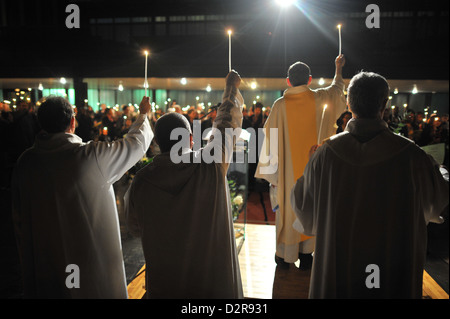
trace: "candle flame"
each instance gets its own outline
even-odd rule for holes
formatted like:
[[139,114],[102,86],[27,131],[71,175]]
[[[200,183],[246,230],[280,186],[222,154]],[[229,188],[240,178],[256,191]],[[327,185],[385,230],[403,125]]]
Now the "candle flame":
[[341,24],[338,24],[337,27],[339,29],[341,29]]
[[323,108],[325,110],[327,108],[327,104],[325,104]]
[[144,53],[146,56],[150,53],[146,50],[145,49]]
[[228,35],[231,35],[232,34],[232,30],[230,29],[227,31]]

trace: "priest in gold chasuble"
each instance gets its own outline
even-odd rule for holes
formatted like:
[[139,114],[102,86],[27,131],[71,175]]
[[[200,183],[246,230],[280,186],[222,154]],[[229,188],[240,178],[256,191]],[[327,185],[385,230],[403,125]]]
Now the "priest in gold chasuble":
[[[314,247],[314,238],[303,235],[302,226],[296,217],[291,207],[290,194],[296,180],[301,177],[309,158],[308,154],[312,146],[336,133],[334,125],[337,119],[347,109],[344,94],[344,82],[342,76],[342,68],[345,63],[344,55],[340,55],[335,60],[336,70],[334,78],[330,86],[315,90],[308,88],[312,80],[310,69],[306,64],[298,62],[289,67],[287,81],[289,87],[279,99],[274,102],[271,112],[264,126],[265,133],[258,166],[254,177],[267,180],[271,185],[271,197],[272,205],[276,210],[276,259],[289,263],[295,263],[300,256],[312,254]],[[299,267],[308,266],[309,260]],[[270,136],[276,133],[277,136]]]

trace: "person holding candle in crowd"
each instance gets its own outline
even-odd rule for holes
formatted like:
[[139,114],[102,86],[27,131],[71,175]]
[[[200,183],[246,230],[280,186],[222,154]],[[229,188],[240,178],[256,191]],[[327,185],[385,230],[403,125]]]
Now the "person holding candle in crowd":
[[[440,215],[448,205],[448,173],[412,141],[390,131],[386,122],[381,119],[387,104],[390,90],[385,78],[375,73],[361,71],[351,79],[348,89],[347,102],[353,117],[347,124],[345,131],[330,138],[315,151],[292,191],[291,198],[292,205],[307,235],[315,236],[316,242],[309,294],[309,298],[393,298],[397,299],[412,298],[422,298],[422,282],[427,244],[427,226],[428,222],[443,223]],[[447,182],[443,177],[440,170],[447,175]]]
[[[242,114],[243,98],[238,89],[241,79],[234,70],[227,74],[225,91],[212,128],[211,138],[204,148],[192,152],[192,132],[188,120],[182,115],[175,112],[167,113],[158,119],[155,126],[155,139],[161,150],[161,154],[156,156],[150,164],[138,171],[125,197],[128,225],[129,229],[133,234],[141,237],[146,264],[146,282],[147,298],[195,299],[200,298],[221,298],[226,299],[243,298],[243,293],[233,225],[229,190],[226,176],[233,149],[233,139],[226,135],[230,128],[240,133],[242,122]],[[177,163],[173,159],[172,148],[180,145],[190,161]],[[221,149],[221,161],[203,162],[204,154]],[[181,130],[189,135],[190,139],[173,140],[170,135],[175,130]],[[220,132],[222,138],[218,138],[216,132]]]
[[[261,155],[256,172],[255,177],[267,180],[271,185],[270,189],[273,208],[278,206],[276,217],[276,246],[275,259],[278,265],[283,266],[294,263],[300,258],[300,269],[310,269],[312,261],[312,253],[314,249],[314,238],[304,235],[290,204],[289,195],[294,183],[302,174],[308,160],[308,156],[311,146],[335,133],[334,125],[337,119],[346,109],[344,94],[344,82],[342,76],[342,69],[345,63],[344,55],[340,54],[335,60],[335,75],[332,83],[329,87],[316,90],[308,88],[312,80],[310,69],[306,64],[299,62],[292,64],[288,71],[287,81],[289,88],[284,92],[283,96],[274,103],[268,118],[264,126],[265,134],[261,154],[265,152],[266,157]],[[278,128],[278,154],[272,155],[270,162],[262,162],[261,158],[265,159],[269,155],[270,145],[270,128]],[[264,172],[270,165],[277,165],[277,170],[270,172]],[[320,136],[318,136],[320,127]]]
[[337,119],[336,123],[337,127],[336,134],[340,133],[344,131],[346,126],[348,122],[352,117],[352,113],[347,111],[341,114],[341,116]]
[[72,107],[68,101],[61,97],[48,97],[40,106],[37,113],[38,120],[42,130],[38,135],[33,146],[22,154],[17,163],[12,183],[13,205],[13,216],[23,277],[24,298],[127,298],[127,290],[116,204],[113,185],[122,175],[142,158],[150,145],[153,135],[146,115],[151,109],[148,97],[144,97],[139,107],[140,114],[125,138],[111,142],[94,142],[84,143],[75,133],[75,119]]

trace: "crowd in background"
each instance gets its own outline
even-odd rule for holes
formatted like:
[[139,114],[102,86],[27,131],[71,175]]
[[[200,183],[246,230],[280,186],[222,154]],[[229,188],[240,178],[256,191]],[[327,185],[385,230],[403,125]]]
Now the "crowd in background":
[[[9,103],[0,103],[0,147],[2,168],[8,170],[9,174],[2,174],[2,178],[7,175],[2,184],[7,185],[14,164],[22,152],[33,145],[35,137],[40,130],[37,119],[36,112],[39,102],[36,104],[23,100],[18,102],[16,108],[11,108]],[[85,106],[73,108],[76,116],[76,133],[84,142],[93,141],[112,141],[122,138],[128,131],[131,125],[137,117],[137,111],[133,104],[123,105],[119,107],[110,108],[100,103],[98,111],[94,111],[92,107],[86,104]],[[200,120],[202,132],[211,127],[216,116],[218,104],[205,109],[201,105],[197,107],[183,108],[175,101],[167,108],[167,112],[177,112],[183,114],[191,124],[191,129],[194,120]],[[270,107],[264,107],[262,103],[258,102],[249,108],[245,107],[243,111],[243,128],[262,128],[270,112]],[[165,113],[161,108],[154,109],[149,119],[153,127],[157,119]],[[155,154],[154,142],[149,150],[150,156]]]
[[[36,116],[36,106],[30,102],[22,101],[12,111],[8,103],[0,103],[0,118],[1,150],[3,167],[13,165],[22,152],[34,143],[34,138],[39,131],[39,127]],[[99,109],[96,113],[90,105],[74,109],[77,121],[76,134],[84,141],[113,141],[121,138],[125,135],[137,116],[135,108],[132,104],[123,105],[119,108],[109,108],[104,104],[100,104]],[[410,109],[406,110],[400,116],[398,108],[386,108],[383,117],[391,130],[412,140],[419,146],[441,143],[448,145],[449,135],[449,129],[448,114],[439,115],[434,113],[429,116],[425,116],[424,112],[416,112]],[[216,116],[217,108],[220,103],[205,109],[201,105],[197,107],[183,108],[175,101],[167,108],[167,112],[177,112],[186,116],[192,128],[194,120],[200,120],[202,132],[211,127]],[[243,129],[252,128],[257,132],[258,128],[262,128],[270,112],[270,107],[264,107],[261,102],[257,102],[250,107],[244,107],[243,114]],[[351,113],[346,111],[336,120],[336,134],[344,130],[347,123],[352,117]],[[162,109],[153,109],[150,121],[153,127],[158,118],[165,113]]]
[[[16,108],[12,110],[8,103],[0,103],[0,122],[2,177],[2,187],[8,187],[10,178],[14,164],[22,152],[33,145],[35,136],[40,130],[36,115],[36,105],[23,100],[19,102]],[[99,104],[99,110],[95,112],[92,107],[86,104],[85,106],[73,109],[76,115],[76,133],[84,142],[91,141],[113,141],[121,138],[126,134],[137,116],[137,111],[132,104],[124,105],[120,107],[109,108],[104,104]],[[439,115],[434,113],[427,117],[423,112],[415,112],[409,109],[400,114],[398,108],[386,108],[383,117],[391,130],[412,140],[420,147],[433,144],[444,143],[446,152],[444,165],[448,165],[448,149],[449,131],[448,114]],[[206,109],[200,104],[196,107],[182,107],[173,100],[165,112],[177,112],[187,117],[192,129],[194,120],[201,120],[202,135],[206,129],[211,127],[216,115],[219,103]],[[264,107],[261,102],[256,102],[250,107],[245,106],[243,110],[243,122],[242,127],[245,129],[252,128],[258,133],[258,128],[263,128],[265,122],[270,113],[270,107]],[[352,113],[346,111],[336,120],[336,133],[342,132],[349,121],[352,117]],[[152,128],[159,117],[166,113],[161,109],[155,108],[149,118]],[[148,158],[156,155],[159,151],[157,144],[153,142],[147,153]],[[253,188],[254,179],[250,177],[254,173],[255,165],[249,165],[249,188]],[[249,137],[258,139],[256,135]]]

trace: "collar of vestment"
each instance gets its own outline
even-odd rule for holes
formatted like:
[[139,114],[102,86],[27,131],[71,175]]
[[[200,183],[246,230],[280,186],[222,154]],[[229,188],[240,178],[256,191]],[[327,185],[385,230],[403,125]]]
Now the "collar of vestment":
[[51,134],[44,132],[40,132],[37,136],[35,140],[35,145],[34,143],[35,148],[43,150],[59,150],[67,146],[70,146],[74,144],[81,144],[83,143],[81,138],[74,134],[66,133],[65,132],[59,133]]
[[384,120],[380,119],[364,119],[352,118],[347,124],[345,131],[348,132],[361,142],[366,142],[372,139],[383,131],[388,130],[388,125]]
[[307,85],[300,85],[302,86],[290,87],[284,91],[283,95],[290,95],[302,93],[310,90]]
[[324,145],[324,149],[330,148],[335,154],[343,160],[356,166],[368,166],[392,159],[409,147],[414,146],[414,143],[408,139],[392,132],[388,128],[386,122],[380,119],[357,119],[353,118],[348,123],[344,132],[332,136]]

